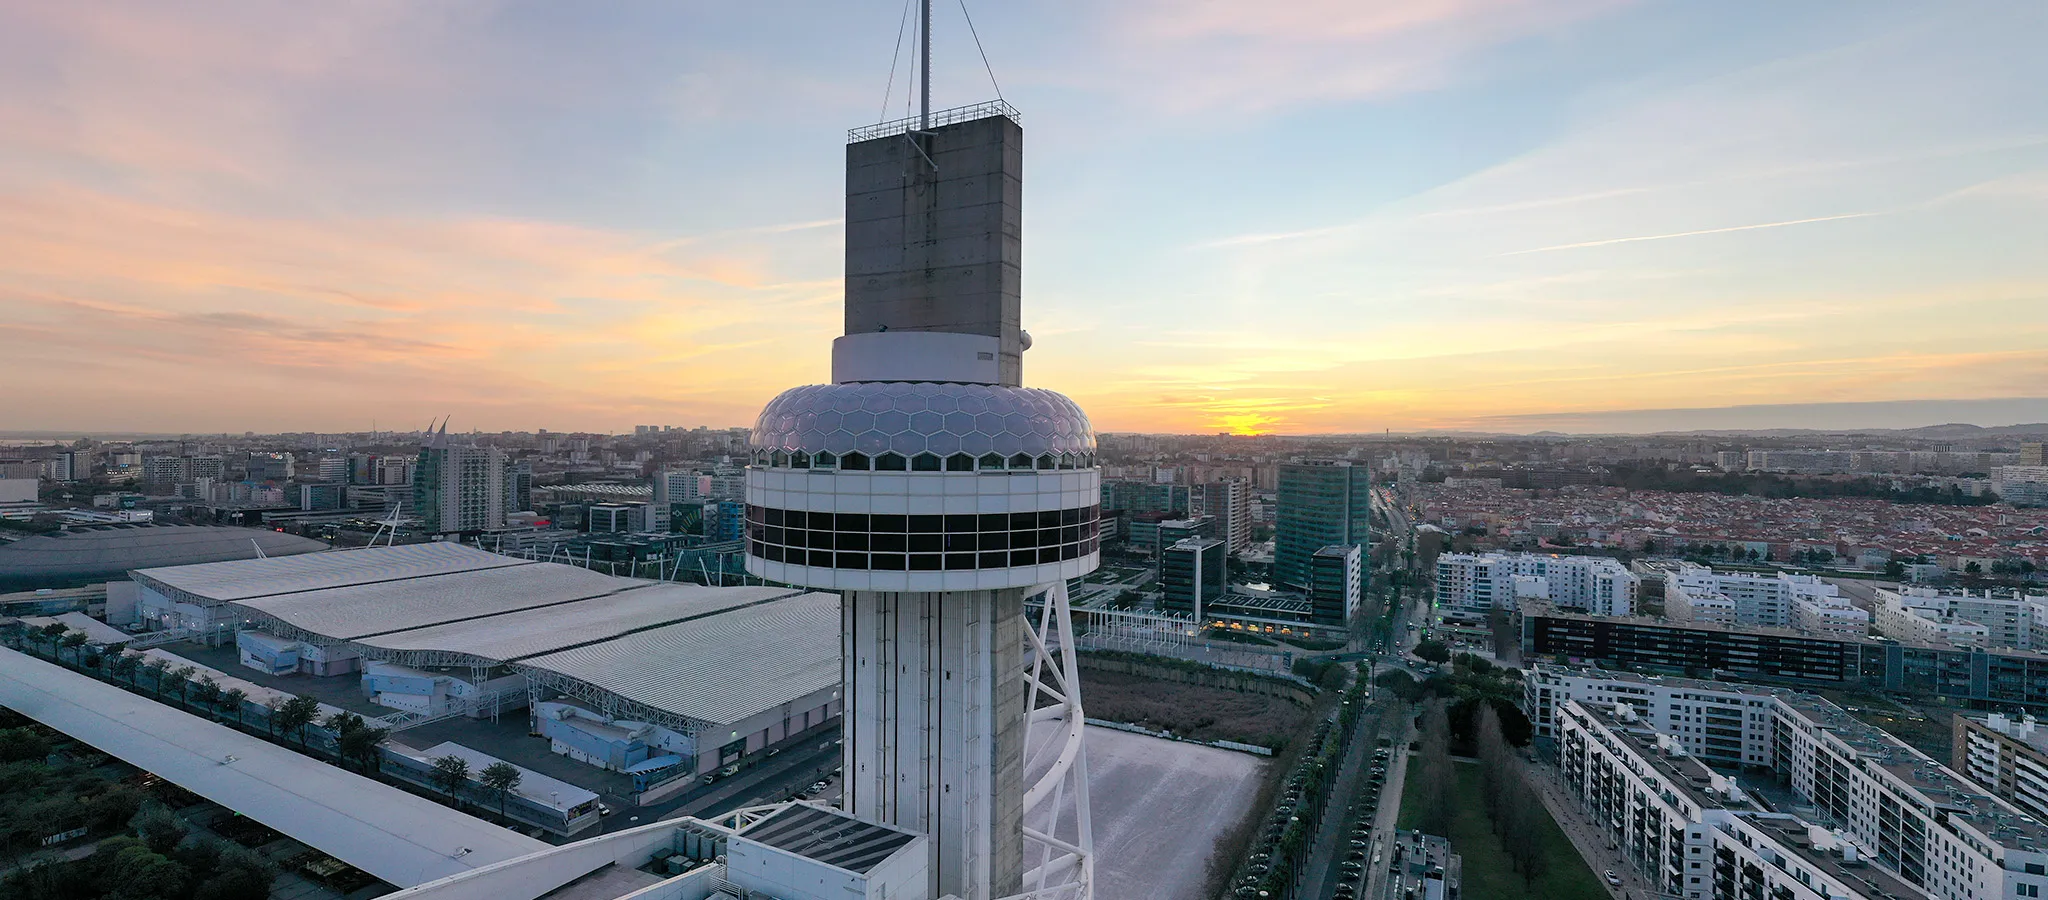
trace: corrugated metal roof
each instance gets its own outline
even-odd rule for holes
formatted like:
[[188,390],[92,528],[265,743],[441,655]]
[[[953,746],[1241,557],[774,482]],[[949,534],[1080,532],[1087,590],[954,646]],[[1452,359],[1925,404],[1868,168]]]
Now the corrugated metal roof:
[[262,612],[299,628],[327,637],[347,639],[406,630],[578,600],[627,590],[646,583],[617,578],[579,567],[557,564],[535,564],[456,571],[394,581],[359,584],[235,601],[234,605]]
[[[550,849],[549,845],[288,749],[10,650],[0,649],[0,703],[403,888]],[[584,874],[565,870],[562,880]]]
[[531,565],[535,563],[448,542],[346,550],[281,558],[251,559],[186,566],[140,569],[134,573],[208,601],[219,603],[311,590],[407,579],[506,566]]
[[394,650],[455,650],[500,661],[513,661],[620,636],[672,622],[712,614],[772,598],[796,595],[796,589],[765,587],[710,587],[682,584],[646,584],[593,599],[481,617],[362,639],[357,643]]
[[144,567],[178,566],[257,557],[257,547],[273,558],[324,550],[328,546],[320,541],[264,529],[208,526],[112,525],[74,530],[58,535],[33,536],[0,547],[0,589],[67,586],[90,580],[122,579],[129,570]]
[[665,626],[592,645],[523,660],[521,666],[559,673],[654,708],[706,722],[730,724],[840,683],[840,598],[836,594],[806,593],[680,624]]

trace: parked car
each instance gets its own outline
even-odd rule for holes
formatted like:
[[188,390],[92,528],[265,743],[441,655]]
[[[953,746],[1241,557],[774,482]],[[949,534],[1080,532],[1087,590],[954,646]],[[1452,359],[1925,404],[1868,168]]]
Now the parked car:
[[1622,880],[1614,870],[1609,869],[1604,872],[1605,879],[1610,886],[1618,887],[1622,884]]

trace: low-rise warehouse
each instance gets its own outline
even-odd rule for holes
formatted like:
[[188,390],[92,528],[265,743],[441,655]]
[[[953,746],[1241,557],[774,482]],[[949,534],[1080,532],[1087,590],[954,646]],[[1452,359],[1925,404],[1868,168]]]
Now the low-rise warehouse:
[[710,587],[611,577],[577,567],[509,558],[450,543],[379,548],[137,571],[133,575],[153,621],[219,637],[233,630],[245,664],[273,674],[294,671],[334,674],[360,669],[372,701],[421,716],[488,715],[529,706],[536,730],[563,754],[620,772],[661,756],[680,756],[678,774],[708,772],[839,716],[839,597],[776,586]]

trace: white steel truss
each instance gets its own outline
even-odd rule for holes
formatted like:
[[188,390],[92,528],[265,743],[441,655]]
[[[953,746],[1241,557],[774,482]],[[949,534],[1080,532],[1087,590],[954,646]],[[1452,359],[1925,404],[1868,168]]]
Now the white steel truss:
[[1065,582],[1057,582],[1043,588],[1043,601],[1025,615],[1027,635],[1034,653],[1029,672],[1029,715],[1026,734],[1026,772],[1043,771],[1026,790],[1024,804],[1026,863],[1037,863],[1023,874],[1023,892],[1004,900],[1093,900],[1094,860],[1084,735],[1085,722],[1070,604]]

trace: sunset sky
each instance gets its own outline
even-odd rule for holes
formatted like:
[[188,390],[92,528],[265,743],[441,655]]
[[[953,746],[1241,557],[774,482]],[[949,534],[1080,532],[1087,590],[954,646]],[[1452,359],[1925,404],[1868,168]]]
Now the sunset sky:
[[[2043,2],[1631,3],[1614,0],[969,0],[990,64],[1025,125],[1025,380],[1078,399],[1101,430],[1281,432],[1632,427],[1616,411],[1750,407],[1851,412],[1844,424],[1915,425],[1983,415],[1982,424],[2048,420],[2048,362],[2048,11]],[[227,431],[409,429],[451,414],[456,428],[621,431],[635,424],[743,425],[781,388],[823,380],[839,322],[844,129],[905,114],[902,65],[885,109],[901,0],[793,2],[66,2],[0,0],[0,429]],[[936,106],[963,105],[995,94],[955,2],[939,3]],[[1753,421],[1722,413],[1701,428]]]

